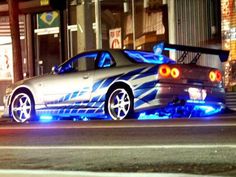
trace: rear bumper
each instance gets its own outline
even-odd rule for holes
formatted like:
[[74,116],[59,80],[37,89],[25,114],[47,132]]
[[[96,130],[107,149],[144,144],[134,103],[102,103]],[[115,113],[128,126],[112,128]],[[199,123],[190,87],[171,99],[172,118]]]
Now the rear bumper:
[[219,103],[217,102],[225,103],[225,92],[224,88],[214,87],[209,87],[195,86],[182,84],[171,86],[167,84],[160,84],[158,88],[157,86],[158,92],[158,93],[156,96],[157,99],[160,99],[168,101],[168,102],[176,98],[180,99],[181,100],[191,100],[189,90],[189,88],[195,88],[201,90],[205,90],[206,94],[206,97],[200,101],[202,101],[212,103]]
[[[170,84],[157,84],[155,88],[151,88],[156,90],[156,92],[155,96],[151,97],[152,96],[145,96],[140,98],[143,103],[144,104],[140,104],[139,98],[135,98],[134,109],[137,112],[144,110],[153,109],[164,108],[168,106],[173,106],[171,107],[177,106],[181,107],[182,106],[194,107],[195,106],[210,106],[215,108],[216,109],[223,109],[225,106],[225,92],[224,88],[214,87],[207,87],[195,86],[183,84],[178,84],[174,85]],[[200,90],[204,89],[206,92],[206,96],[204,99],[200,100],[194,100],[190,98],[190,94],[188,89],[191,87],[192,88],[196,88]],[[149,88],[143,93],[147,93],[150,88]]]

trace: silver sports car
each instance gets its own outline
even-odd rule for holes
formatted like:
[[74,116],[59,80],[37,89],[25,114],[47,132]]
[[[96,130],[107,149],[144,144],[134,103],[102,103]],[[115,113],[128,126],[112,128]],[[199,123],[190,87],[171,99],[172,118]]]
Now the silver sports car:
[[[219,55],[221,61],[226,61],[228,57],[228,51],[191,47],[160,43],[154,47],[154,52],[141,51],[137,50],[99,50],[84,52],[77,55],[59,66],[54,66],[51,73],[41,76],[20,81],[7,88],[4,98],[4,115],[12,118],[17,122],[23,122],[34,119],[50,119],[54,117],[77,117],[82,118],[86,117],[105,118],[110,118],[114,120],[121,120],[135,115],[139,118],[145,118],[145,116],[150,114],[160,117],[178,117],[205,116],[214,114],[222,110],[225,106],[225,93],[222,81],[222,76],[219,70],[212,68],[200,66],[196,65],[201,53],[205,53]],[[165,50],[169,48],[184,51],[183,55],[176,61],[173,60],[162,54],[162,50]],[[183,64],[183,61],[188,51],[198,53],[189,64]]]

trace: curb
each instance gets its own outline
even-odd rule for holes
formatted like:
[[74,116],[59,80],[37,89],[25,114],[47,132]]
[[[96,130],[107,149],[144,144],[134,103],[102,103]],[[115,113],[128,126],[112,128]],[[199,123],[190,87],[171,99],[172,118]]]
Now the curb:
[[76,171],[64,171],[36,170],[0,170],[0,176],[3,177],[16,177],[14,176],[21,177],[35,177],[33,176],[40,177],[55,177],[53,176],[62,177],[75,177],[73,176],[80,177],[135,177],[133,176],[138,177],[220,177],[217,175],[218,176],[206,175],[196,175],[192,174],[174,173],[125,173],[105,172],[96,172]]

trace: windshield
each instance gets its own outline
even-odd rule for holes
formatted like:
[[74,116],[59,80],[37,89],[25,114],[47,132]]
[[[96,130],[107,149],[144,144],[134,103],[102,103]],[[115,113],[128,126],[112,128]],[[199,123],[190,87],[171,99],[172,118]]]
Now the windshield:
[[93,70],[95,67],[95,61],[97,57],[97,52],[92,52],[90,53],[85,53],[74,56],[73,58],[67,61],[60,66],[59,67],[59,73],[65,73],[81,71]]
[[140,63],[158,64],[169,63],[174,63],[172,64],[176,63],[175,61],[163,55],[154,55],[154,53],[152,52],[141,51],[129,50],[124,50],[124,52],[129,59],[135,62]]

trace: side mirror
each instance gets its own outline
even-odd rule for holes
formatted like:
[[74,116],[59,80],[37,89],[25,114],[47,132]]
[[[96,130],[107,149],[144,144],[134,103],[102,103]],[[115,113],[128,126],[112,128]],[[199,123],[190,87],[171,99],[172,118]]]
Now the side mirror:
[[58,69],[58,65],[56,65],[52,67],[52,73],[54,74],[58,74],[59,70]]

